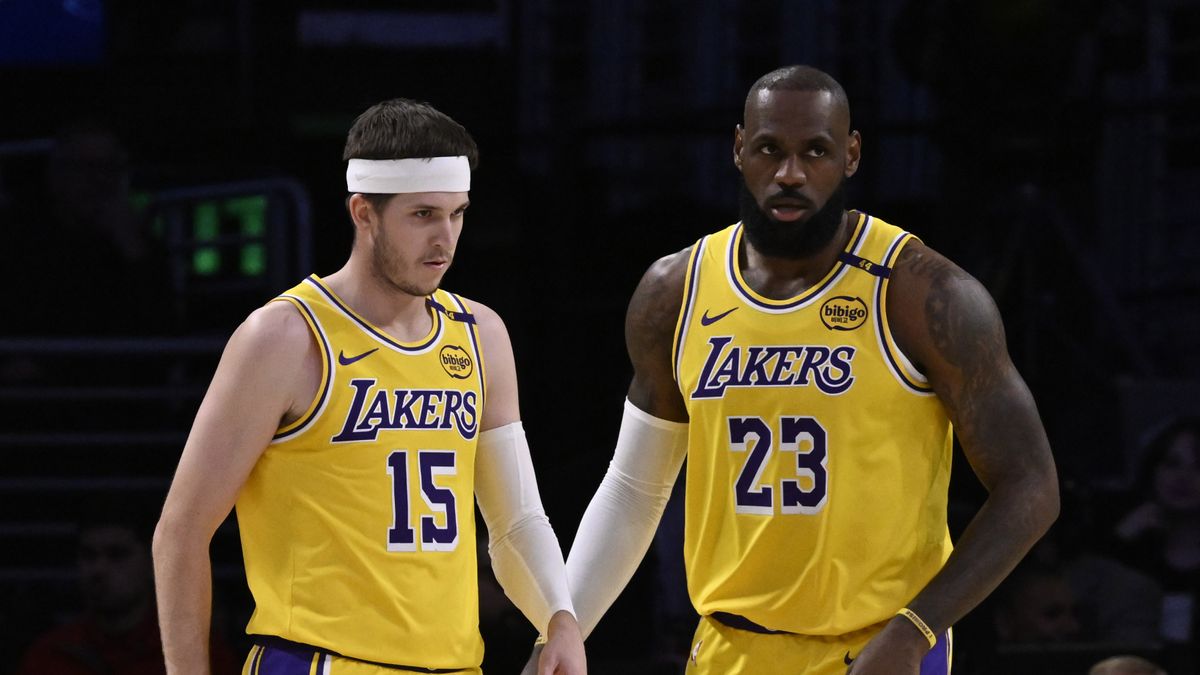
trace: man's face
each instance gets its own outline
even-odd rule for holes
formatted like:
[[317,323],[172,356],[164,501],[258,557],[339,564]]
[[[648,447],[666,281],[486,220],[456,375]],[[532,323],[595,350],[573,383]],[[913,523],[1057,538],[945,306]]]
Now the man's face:
[[438,288],[445,273],[451,264],[462,227],[464,213],[469,203],[467,193],[431,192],[427,193],[397,194],[372,219],[370,228],[372,271],[376,278],[395,289],[414,296],[426,296]]
[[133,610],[149,599],[152,593],[152,567],[148,546],[137,538],[129,528],[117,525],[93,527],[82,533],[78,551],[78,564],[81,588],[86,606],[92,611],[103,616],[119,615]]
[[792,257],[809,255],[827,243],[840,223],[844,204],[843,183],[857,169],[861,142],[858,133],[849,131],[849,113],[832,94],[822,91],[794,91],[781,89],[757,91],[745,108],[745,126],[735,129],[734,162],[743,175],[742,219],[751,242],[765,254]]
[[1009,642],[1059,642],[1076,638],[1080,632],[1074,595],[1066,581],[1058,575],[1038,575],[1024,581],[1022,586],[1012,599],[1010,605],[1002,610],[997,627],[1001,637]]
[[1190,431],[1179,435],[1174,439],[1154,472],[1154,488],[1158,502],[1167,512],[1195,514],[1200,511],[1200,437]]

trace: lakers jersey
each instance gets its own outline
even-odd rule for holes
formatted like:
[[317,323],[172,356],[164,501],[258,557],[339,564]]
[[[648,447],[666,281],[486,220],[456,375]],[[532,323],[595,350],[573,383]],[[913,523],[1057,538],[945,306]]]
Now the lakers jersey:
[[433,327],[425,337],[413,343],[398,342],[354,312],[314,275],[275,299],[293,304],[306,320],[321,350],[323,366],[320,390],[304,416],[281,428],[254,468],[236,504],[248,582],[256,605],[246,632],[274,636],[327,649],[360,660],[443,669],[477,667],[483,659],[479,632],[473,485],[476,442],[482,410],[484,371],[474,318],[458,296],[439,290],[427,299]]
[[885,302],[891,265],[911,235],[877,219],[851,211],[854,235],[829,274],[798,296],[779,301],[759,295],[743,280],[738,262],[744,232],[740,224],[701,239],[692,249],[674,347],[675,375],[690,416],[686,499],[685,556],[690,597],[700,615],[727,611],[771,629],[809,635],[841,635],[886,620],[921,590],[947,559],[951,549],[946,518],[952,435],[946,412],[923,377],[897,348],[888,328]]

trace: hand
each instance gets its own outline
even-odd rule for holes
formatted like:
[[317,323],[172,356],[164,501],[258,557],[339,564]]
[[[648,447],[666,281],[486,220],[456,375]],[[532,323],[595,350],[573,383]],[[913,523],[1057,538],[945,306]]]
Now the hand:
[[534,646],[531,654],[520,675],[537,675],[538,671],[537,669],[544,646],[542,643]]
[[537,675],[586,675],[586,661],[582,637],[577,621],[573,615],[564,610],[558,612],[551,618],[548,628],[548,640],[541,652],[538,662]]
[[919,675],[921,662],[929,648],[927,640],[921,632],[904,617],[896,616],[877,634],[857,656],[853,655],[853,661],[847,670],[847,675]]

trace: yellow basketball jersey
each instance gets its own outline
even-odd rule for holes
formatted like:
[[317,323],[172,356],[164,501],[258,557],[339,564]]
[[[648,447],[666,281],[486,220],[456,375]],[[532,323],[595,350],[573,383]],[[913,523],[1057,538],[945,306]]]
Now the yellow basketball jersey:
[[952,436],[947,414],[926,381],[896,347],[888,328],[885,303],[890,267],[911,235],[870,216],[851,212],[855,230],[849,244],[827,276],[795,298],[772,301],[748,287],[737,264],[744,231],[739,224],[701,239],[692,249],[674,347],[675,375],[690,415],[686,497],[685,558],[690,596],[699,614],[735,613],[770,629],[809,635],[842,635],[890,618],[938,572],[951,551],[946,515]]
[[483,645],[479,633],[473,486],[476,443],[484,396],[481,349],[473,315],[459,297],[439,289],[427,301],[433,321],[430,333],[414,343],[399,343],[355,313],[314,275],[275,299],[293,304],[307,320],[324,357],[320,392],[302,418],[281,428],[254,468],[236,504],[248,582],[256,605],[246,632],[280,637],[362,660],[440,669],[477,667],[482,661]]

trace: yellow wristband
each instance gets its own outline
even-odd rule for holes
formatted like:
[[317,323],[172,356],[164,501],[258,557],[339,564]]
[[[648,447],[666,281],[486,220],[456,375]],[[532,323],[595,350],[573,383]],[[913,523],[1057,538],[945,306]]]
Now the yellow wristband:
[[914,612],[910,609],[906,607],[900,609],[896,614],[900,616],[903,616],[919,629],[926,639],[931,649],[936,645],[937,637],[927,624]]
[[547,636],[543,634],[539,634],[535,641],[535,645],[543,645],[547,644],[548,640]]

